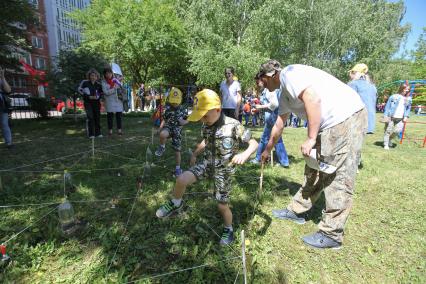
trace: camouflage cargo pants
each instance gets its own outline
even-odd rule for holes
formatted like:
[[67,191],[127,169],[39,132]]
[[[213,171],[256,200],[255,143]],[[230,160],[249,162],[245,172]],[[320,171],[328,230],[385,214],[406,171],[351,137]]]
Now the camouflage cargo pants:
[[235,171],[235,167],[225,167],[227,166],[215,167],[213,168],[210,162],[205,160],[193,166],[189,170],[196,176],[197,180],[201,180],[205,178],[214,180],[214,185],[215,197],[218,202],[223,203],[228,203],[230,199],[230,195],[232,186],[232,176]]
[[319,160],[327,164],[336,166],[337,170],[332,174],[328,174],[312,169],[305,165],[305,182],[296,194],[287,208],[298,214],[303,213],[309,210],[319,197],[322,191],[324,191],[325,197],[325,209],[323,213],[322,219],[318,226],[320,231],[338,242],[342,242],[344,226],[347,220],[352,204],[356,174],[365,131],[367,126],[367,111],[363,109],[352,116],[345,121],[335,126],[325,130],[318,135],[315,147],[317,150]]

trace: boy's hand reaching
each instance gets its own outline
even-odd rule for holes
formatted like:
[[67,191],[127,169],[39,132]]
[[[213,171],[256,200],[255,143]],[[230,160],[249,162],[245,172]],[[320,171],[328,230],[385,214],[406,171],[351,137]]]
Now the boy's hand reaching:
[[190,166],[194,166],[196,162],[196,155],[192,154],[190,160]]
[[232,164],[241,165],[245,163],[248,158],[248,157],[245,153],[241,153],[236,155],[232,158],[231,163]]

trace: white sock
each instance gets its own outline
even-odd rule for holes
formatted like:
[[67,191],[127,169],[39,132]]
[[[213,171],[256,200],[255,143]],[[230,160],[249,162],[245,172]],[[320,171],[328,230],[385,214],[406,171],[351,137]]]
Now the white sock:
[[225,228],[231,230],[229,231],[233,231],[233,226],[232,225],[230,226],[224,226]]
[[172,199],[173,204],[177,207],[181,205],[182,201],[182,198],[178,199]]

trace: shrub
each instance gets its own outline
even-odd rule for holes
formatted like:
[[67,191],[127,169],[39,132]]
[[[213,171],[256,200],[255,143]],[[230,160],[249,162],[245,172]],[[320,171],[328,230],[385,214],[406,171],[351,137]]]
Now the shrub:
[[35,112],[36,112],[38,117],[45,118],[49,117],[48,116],[48,112],[50,108],[50,102],[45,98],[34,97],[30,97],[29,99],[30,109]]

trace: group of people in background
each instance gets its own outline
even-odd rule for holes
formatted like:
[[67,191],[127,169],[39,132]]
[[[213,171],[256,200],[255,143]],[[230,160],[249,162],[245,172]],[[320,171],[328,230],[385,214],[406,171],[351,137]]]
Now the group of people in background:
[[126,90],[118,77],[114,75],[111,67],[105,67],[103,70],[103,75],[101,81],[99,72],[95,69],[91,69],[87,72],[86,77],[87,79],[82,81],[77,89],[79,93],[83,98],[85,110],[87,117],[87,131],[89,138],[99,138],[103,137],[101,132],[100,117],[101,100],[104,101],[107,117],[108,134],[110,137],[113,133],[114,116],[115,116],[116,122],[117,134],[122,136],[122,116],[127,99]]

